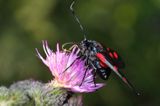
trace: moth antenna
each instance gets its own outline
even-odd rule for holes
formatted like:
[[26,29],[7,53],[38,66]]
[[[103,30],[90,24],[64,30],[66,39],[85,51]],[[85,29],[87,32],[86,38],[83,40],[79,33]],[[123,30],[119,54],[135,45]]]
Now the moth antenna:
[[72,42],[66,42],[68,43],[64,43],[62,46],[62,50],[66,50],[65,47],[65,46],[70,45],[76,44]]
[[79,25],[82,33],[83,33],[84,39],[85,41],[86,39],[86,35],[83,27],[77,15],[76,15],[74,10],[73,7],[75,3],[75,0],[73,0],[73,1],[70,6],[70,9],[72,14],[76,21]]

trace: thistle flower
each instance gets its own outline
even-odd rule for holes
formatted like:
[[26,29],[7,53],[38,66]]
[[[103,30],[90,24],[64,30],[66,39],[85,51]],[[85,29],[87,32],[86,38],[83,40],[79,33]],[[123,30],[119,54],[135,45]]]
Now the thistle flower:
[[79,51],[74,47],[70,53],[63,51],[59,49],[59,44],[57,44],[57,50],[58,51],[54,52],[48,47],[48,45],[47,41],[43,41],[43,48],[46,55],[46,58],[43,58],[40,54],[37,49],[36,49],[38,56],[46,66],[47,66],[54,77],[51,83],[54,87],[60,87],[65,88],[70,91],[75,92],[93,92],[100,88],[104,86],[105,85],[101,83],[95,84],[94,81],[94,76],[92,71],[94,70],[90,69],[86,69],[85,63],[86,62],[80,59],[77,59]]

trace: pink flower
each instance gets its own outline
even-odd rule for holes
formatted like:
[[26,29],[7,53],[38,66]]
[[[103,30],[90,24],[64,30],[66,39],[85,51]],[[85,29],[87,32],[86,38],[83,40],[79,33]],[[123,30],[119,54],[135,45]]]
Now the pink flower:
[[[57,50],[58,51],[54,52],[48,47],[47,41],[43,41],[43,48],[46,55],[46,58],[43,58],[40,54],[36,48],[38,56],[47,67],[49,67],[49,68],[51,72],[54,77],[54,78],[51,83],[55,87],[60,87],[68,89],[69,91],[76,92],[93,92],[100,88],[104,86],[105,85],[101,83],[95,84],[93,78],[94,80],[94,76],[92,72],[94,70],[90,69],[86,69],[85,65],[85,61],[81,60],[82,59],[77,59],[78,56],[77,55],[79,52],[80,51],[75,48],[73,48],[73,50],[69,53],[65,51],[60,50],[59,48],[59,44],[57,44]],[[86,75],[85,73],[86,71]],[[84,76],[85,74],[85,78]],[[84,77],[84,81],[83,79]]]

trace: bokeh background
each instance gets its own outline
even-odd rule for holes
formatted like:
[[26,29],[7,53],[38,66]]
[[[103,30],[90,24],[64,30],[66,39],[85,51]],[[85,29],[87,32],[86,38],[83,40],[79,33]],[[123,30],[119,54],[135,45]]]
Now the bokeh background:
[[[107,47],[111,47],[118,51],[126,63],[125,74],[141,93],[141,96],[137,96],[132,92],[127,87],[113,72],[108,81],[104,82],[108,85],[94,93],[84,95],[84,102],[85,106],[155,106],[159,106],[160,102],[160,30],[160,0],[79,0],[75,6],[75,10],[87,32],[87,38],[96,40],[103,43]],[[71,0],[0,0],[0,85],[4,85],[7,86],[17,81],[31,78],[45,82],[47,82],[53,78],[48,70],[36,56],[35,48],[38,48],[43,54],[41,42],[43,40],[48,40],[51,47],[55,50],[55,44],[58,42],[62,44],[66,42],[74,41],[75,42],[80,42],[83,38],[82,34],[78,25],[75,21],[70,12],[69,7]]]

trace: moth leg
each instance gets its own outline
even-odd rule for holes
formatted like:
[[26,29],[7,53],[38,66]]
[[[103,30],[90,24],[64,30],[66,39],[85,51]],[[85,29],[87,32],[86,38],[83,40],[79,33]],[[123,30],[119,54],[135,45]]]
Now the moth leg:
[[96,72],[97,68],[94,66],[92,62],[90,63],[94,69],[93,75],[93,79],[95,87],[96,87]]
[[93,79],[95,87],[96,87],[96,70],[94,70]]
[[81,55],[75,59],[63,72],[62,73],[66,72],[77,60],[85,57],[84,55]]
[[[81,86],[86,76],[86,74],[89,68],[89,65],[87,65],[84,75],[82,81],[80,85]],[[88,64],[89,57],[88,58],[87,56],[86,61]]]

